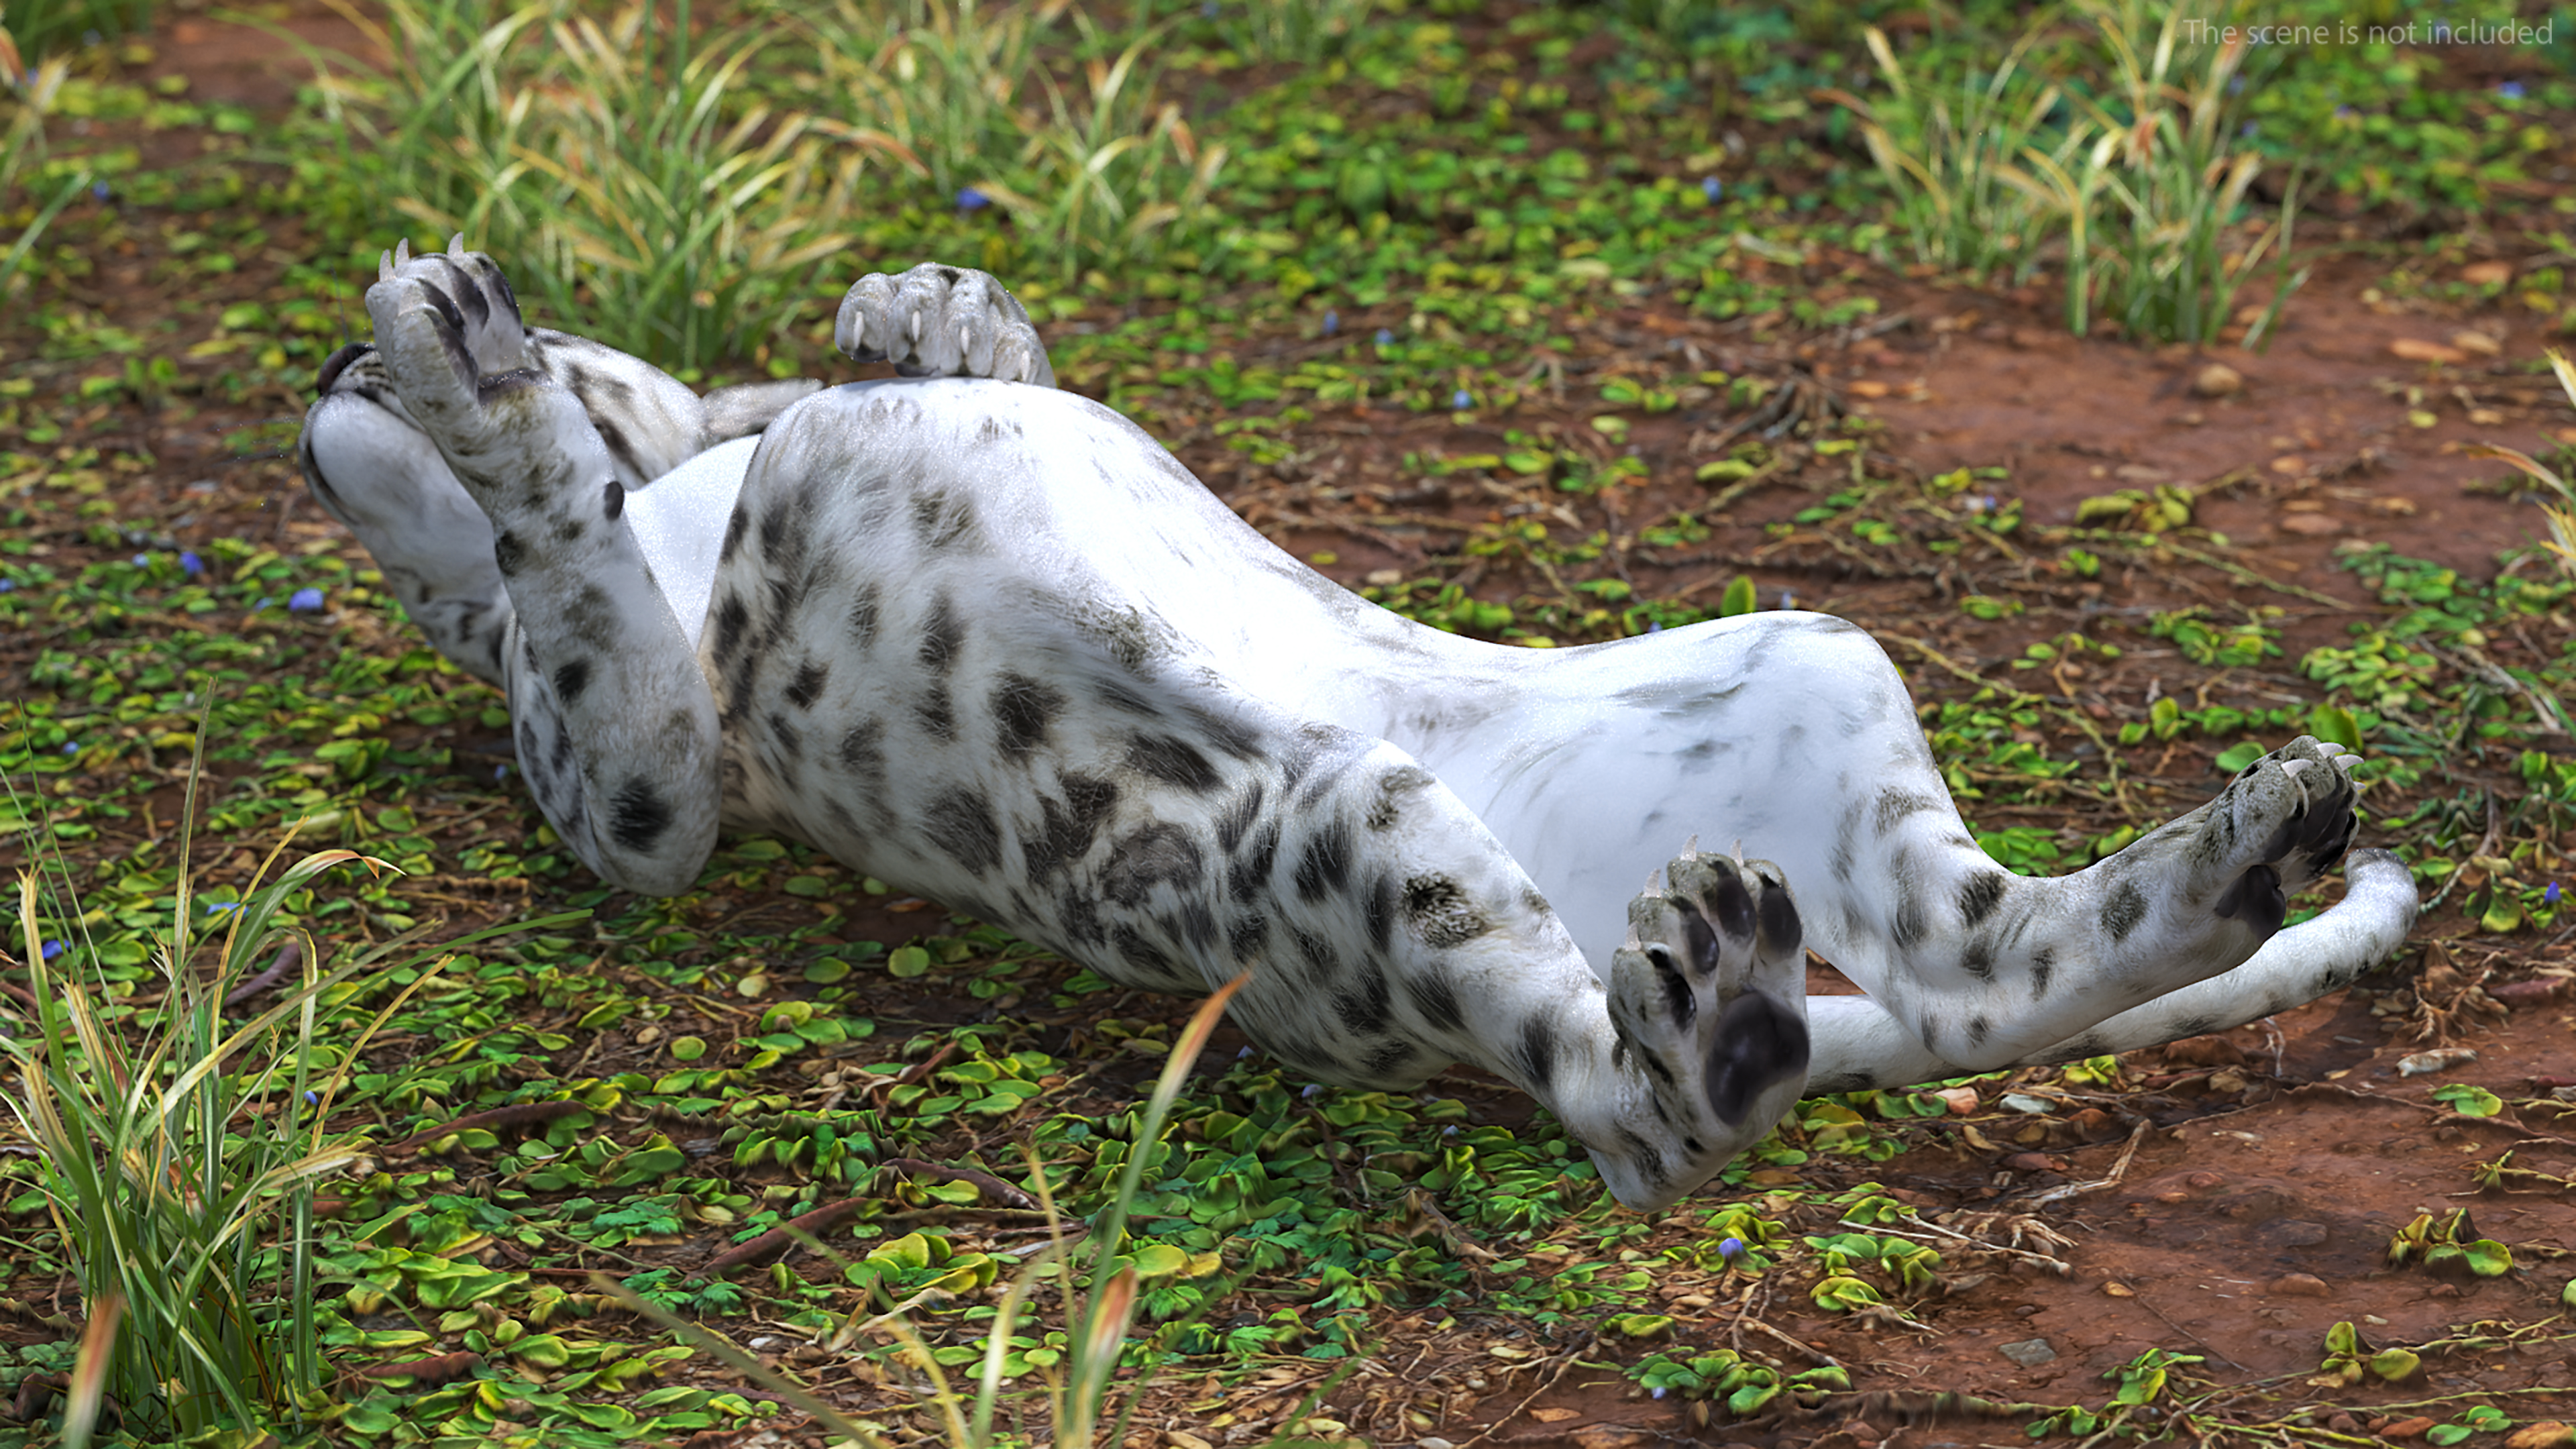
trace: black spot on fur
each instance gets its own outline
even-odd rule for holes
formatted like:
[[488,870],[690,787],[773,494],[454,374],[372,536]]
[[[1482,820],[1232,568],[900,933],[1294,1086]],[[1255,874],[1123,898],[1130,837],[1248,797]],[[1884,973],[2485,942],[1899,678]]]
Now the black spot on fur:
[[1175,823],[1156,820],[1116,840],[1100,877],[1101,889],[1113,904],[1131,908],[1141,906],[1155,887],[1167,884],[1184,889],[1196,885],[1204,874],[1204,861],[1192,832]]
[[1392,828],[1400,817],[1403,799],[1436,783],[1435,778],[1427,771],[1415,766],[1403,766],[1388,771],[1379,778],[1377,794],[1363,821],[1369,831],[1380,832]]
[[1999,905],[2006,891],[2008,879],[2002,872],[1988,871],[1972,875],[1961,887],[1957,902],[1958,909],[1965,924],[1972,927],[1982,923]]
[[586,688],[591,676],[591,666],[587,660],[576,659],[567,662],[557,668],[550,679],[558,702],[568,707],[575,702]]
[[877,637],[880,621],[880,594],[878,586],[872,583],[859,588],[853,601],[848,620],[850,630],[863,650],[872,649]]
[[2148,911],[2148,903],[2142,891],[2133,881],[2122,881],[2117,885],[2103,905],[2100,917],[2101,926],[2114,943],[2121,942],[2142,923]]
[[1981,935],[1971,938],[1962,949],[1961,965],[1964,970],[1981,981],[1992,980],[1995,971],[1991,942],[1985,937]]
[[945,676],[959,660],[966,626],[950,595],[943,591],[935,597],[925,624],[917,656],[919,663],[935,676]]
[[1372,952],[1382,959],[1390,944],[1395,909],[1396,887],[1391,876],[1381,873],[1372,877],[1366,894],[1365,921]]
[[740,595],[728,592],[717,608],[714,618],[715,630],[712,641],[712,655],[720,664],[733,658],[749,624],[748,608]]
[[1407,1070],[1415,1059],[1414,1047],[1398,1038],[1372,1049],[1365,1062],[1365,1067],[1371,1081],[1392,1085],[1406,1081],[1418,1074]]
[[1228,886],[1230,896],[1238,903],[1248,904],[1269,889],[1282,834],[1281,822],[1274,818],[1265,821],[1251,838],[1247,848],[1237,854],[1229,869]]
[[872,787],[881,785],[885,777],[886,761],[882,745],[883,727],[881,720],[869,718],[845,733],[838,747],[837,756],[843,768]]
[[505,577],[514,575],[525,565],[526,553],[525,546],[515,534],[505,530],[496,534],[494,542],[494,556],[497,569]]
[[988,710],[996,723],[998,745],[1007,757],[1022,756],[1046,743],[1054,721],[1062,714],[1066,703],[1064,696],[1049,685],[1017,673],[1004,672],[989,698]]
[[1295,881],[1301,899],[1309,903],[1320,901],[1328,894],[1344,890],[1348,884],[1353,844],[1347,824],[1337,819],[1315,832],[1300,856],[1295,873]]
[[1434,874],[1408,878],[1403,885],[1403,912],[1409,928],[1427,946],[1444,949],[1458,947],[1495,928],[1493,922],[1450,877]]
[[1117,786],[1110,781],[1067,772],[1059,780],[1062,798],[1040,797],[1042,820],[1038,828],[1022,840],[1024,866],[1031,879],[1048,879],[1088,853],[1117,801]]
[[1311,986],[1328,985],[1340,976],[1343,965],[1327,939],[1291,924],[1288,930],[1298,949],[1297,964],[1303,965],[1305,981]]
[[1877,799],[1874,815],[1874,825],[1877,833],[1883,837],[1908,815],[1941,809],[1944,802],[1935,796],[1899,789],[1889,789]]
[[1248,963],[1258,958],[1268,938],[1269,921],[1266,917],[1255,913],[1238,917],[1227,932],[1227,949],[1234,960],[1240,963]]
[[1382,1035],[1387,1027],[1391,1005],[1391,990],[1384,971],[1368,969],[1357,973],[1360,979],[1354,986],[1335,995],[1335,1011],[1341,1024],[1349,1034],[1361,1037]]
[[963,788],[947,790],[932,800],[923,813],[923,830],[935,846],[970,871],[981,876],[999,865],[1001,857],[1000,836],[991,801],[979,792]]
[[1558,1064],[1559,1040],[1555,1023],[1544,1014],[1533,1014],[1523,1020],[1514,1055],[1525,1079],[1527,1088],[1534,1094],[1544,1096],[1551,1087]]
[[649,472],[642,462],[631,441],[613,418],[593,410],[590,414],[595,429],[612,458],[630,473],[641,478],[649,477]]
[[1167,735],[1140,735],[1130,747],[1126,760],[1129,767],[1158,780],[1195,793],[1205,793],[1215,790],[1221,782],[1218,773],[1203,754],[1186,741]]
[[2176,1023],[2174,1030],[2176,1040],[2209,1034],[2219,1029],[2219,1024],[2216,1019],[2208,1017],[2190,1017]]
[[1438,1031],[1454,1033],[1464,1029],[1464,1011],[1454,983],[1447,972],[1435,966],[1406,975],[1401,981],[1406,995],[1425,1024]]
[[810,710],[819,698],[828,678],[828,665],[809,659],[801,665],[785,692],[787,701],[800,710]]
[[719,552],[719,566],[730,562],[737,551],[748,527],[748,513],[738,502],[730,514]]
[[1257,779],[1252,781],[1229,801],[1218,817],[1217,823],[1219,847],[1230,856],[1235,852],[1247,836],[1260,811],[1266,792],[1263,782]]
[[640,853],[652,850],[672,823],[672,812],[649,778],[639,775],[628,779],[613,796],[610,823],[610,836],[623,848]]
[[953,699],[945,683],[931,685],[915,709],[915,716],[924,732],[941,743],[955,743],[957,736]]
[[1972,1048],[1982,1047],[1991,1035],[1992,1025],[1990,1018],[1982,1014],[1970,1017],[1966,1028],[1967,1040]]
[[769,738],[789,760],[801,759],[802,735],[782,712],[773,710],[766,715],[765,722]]
[[2042,946],[2035,951],[2030,962],[2030,976],[2032,996],[2034,1000],[2047,995],[2055,968],[2054,947]]
[[975,529],[976,517],[971,499],[963,495],[925,491],[911,500],[911,516],[916,537],[926,549],[936,552],[951,548]]
[[625,505],[626,489],[620,482],[613,478],[605,484],[603,491],[603,511],[607,520],[614,521],[621,517]]

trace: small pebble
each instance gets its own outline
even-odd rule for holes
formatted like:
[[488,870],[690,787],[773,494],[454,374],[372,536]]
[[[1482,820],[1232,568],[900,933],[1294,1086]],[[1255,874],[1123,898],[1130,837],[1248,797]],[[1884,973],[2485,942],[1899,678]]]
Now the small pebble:
[[2331,1295],[2331,1289],[2325,1281],[2313,1275],[2305,1273],[2289,1273],[2275,1280],[2271,1286],[2271,1292],[2277,1295],[2288,1296],[2323,1298]]
[[2036,1338],[2002,1345],[1997,1351],[2023,1368],[2035,1368],[2054,1361],[2058,1355],[2045,1338]]
[[2196,395],[2207,398],[2219,398],[2233,395],[2242,390],[2244,383],[2242,374],[2225,364],[2212,362],[2203,367],[2195,374],[2190,389]]

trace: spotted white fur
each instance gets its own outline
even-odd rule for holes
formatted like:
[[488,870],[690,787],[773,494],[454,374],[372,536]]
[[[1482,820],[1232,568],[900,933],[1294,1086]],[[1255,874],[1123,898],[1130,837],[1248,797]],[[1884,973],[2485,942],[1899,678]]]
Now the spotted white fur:
[[[499,267],[454,247],[447,256],[391,257],[368,297],[380,348],[333,359],[301,445],[314,495],[358,533],[437,646],[509,692],[524,773],[557,833],[602,877],[647,893],[687,889],[723,826],[806,839],[862,872],[983,917],[1131,985],[1195,993],[1252,968],[1234,1016],[1270,1052],[1322,1080],[1399,1089],[1463,1060],[1528,1089],[1582,1142],[1623,1203],[1667,1205],[1766,1133],[1803,1090],[1887,1086],[2144,1045],[2240,1024],[2342,985],[2395,950],[2417,908],[2408,874],[2384,851],[2355,852],[2341,905],[2283,931],[2284,899],[2340,857],[2354,824],[2347,754],[2304,738],[2247,767],[2215,800],[2087,871],[2052,881],[2011,876],[1974,846],[1929,755],[1899,674],[1863,631],[1821,614],[1761,613],[1591,648],[1538,651],[1487,645],[1416,625],[1348,594],[1261,539],[1132,423],[1051,383],[1037,335],[1008,293],[983,274],[931,266],[853,287],[836,331],[845,351],[935,376],[824,389],[792,383],[696,397],[643,363],[563,334],[525,331]],[[1841,966],[1869,995],[1807,999],[1801,943]],[[1742,844],[1746,859],[1672,847],[1691,835]]]

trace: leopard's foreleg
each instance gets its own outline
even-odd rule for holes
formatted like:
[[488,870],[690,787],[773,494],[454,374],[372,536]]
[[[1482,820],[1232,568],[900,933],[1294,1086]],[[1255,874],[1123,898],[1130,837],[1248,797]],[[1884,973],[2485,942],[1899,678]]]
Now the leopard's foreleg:
[[515,607],[514,640],[502,659],[523,771],[549,821],[577,856],[613,883],[648,893],[671,894],[690,886],[714,844],[722,801],[715,703],[685,635],[624,515],[622,467],[575,393],[538,366],[500,268],[458,247],[443,255],[389,258],[366,299],[388,372],[406,408],[491,524],[493,564]]

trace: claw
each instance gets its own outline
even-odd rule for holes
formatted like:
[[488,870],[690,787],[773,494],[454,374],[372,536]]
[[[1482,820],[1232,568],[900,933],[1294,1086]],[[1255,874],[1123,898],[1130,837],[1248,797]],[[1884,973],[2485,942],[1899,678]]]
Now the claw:
[[380,252],[380,262],[379,281],[384,282],[389,282],[395,279],[395,266],[391,251]]
[[1734,844],[1732,854],[1733,861],[1739,866],[1745,865],[1747,861],[1742,840],[1739,838]]
[[1644,889],[1645,894],[1661,894],[1664,890],[1663,868],[1657,867],[1650,871]]
[[1680,854],[1680,858],[1684,860],[1694,860],[1698,858],[1698,836],[1695,832],[1686,842]]
[[407,238],[399,239],[394,252],[394,263],[397,268],[405,266],[410,262],[411,256]]
[[448,256],[461,258],[467,255],[462,232],[452,234],[448,247]]

